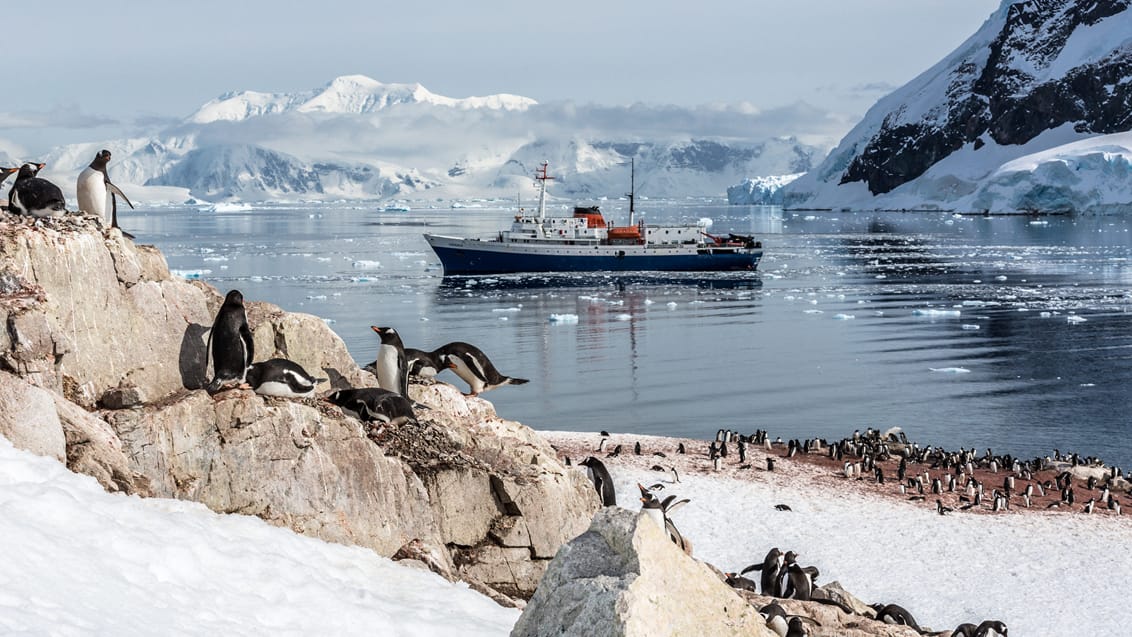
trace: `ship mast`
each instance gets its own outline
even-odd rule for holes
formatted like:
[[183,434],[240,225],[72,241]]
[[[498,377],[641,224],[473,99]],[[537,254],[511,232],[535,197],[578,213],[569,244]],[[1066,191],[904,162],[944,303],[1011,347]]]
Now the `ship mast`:
[[630,203],[629,212],[629,227],[633,226],[635,221],[634,219],[635,213],[634,205],[635,193],[635,158],[631,158],[631,187],[630,191],[627,195]]
[[546,181],[554,179],[554,177],[548,176],[547,172],[548,168],[548,162],[544,160],[541,166],[536,169],[536,175],[535,179],[539,182],[540,189],[538,207],[538,218],[540,222],[545,221]]

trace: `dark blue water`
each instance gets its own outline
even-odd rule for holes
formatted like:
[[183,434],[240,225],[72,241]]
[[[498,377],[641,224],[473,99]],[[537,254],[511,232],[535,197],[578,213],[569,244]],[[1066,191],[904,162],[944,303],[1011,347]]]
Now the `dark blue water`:
[[[792,213],[781,209],[646,201],[646,220],[713,220],[712,232],[760,233],[767,253],[758,273],[686,276],[667,274],[445,278],[421,233],[490,236],[509,223],[514,209],[483,207],[381,212],[377,206],[281,205],[234,212],[164,209],[129,216],[123,224],[142,242],[159,246],[173,269],[197,273],[223,291],[239,287],[246,297],[325,317],[361,364],[373,360],[378,342],[369,325],[393,325],[409,347],[428,349],[460,339],[480,346],[504,373],[531,379],[529,384],[486,393],[502,417],[543,429],[608,430],[707,437],[720,427],[768,429],[773,435],[841,437],[858,428],[900,426],[922,442],[1034,455],[1071,450],[1132,466],[1132,314],[1132,238],[1128,219],[1109,217],[958,217],[935,213]],[[606,216],[623,217],[622,202],[609,202]],[[551,315],[577,315],[577,323],[550,322]],[[447,372],[440,377],[464,389],[462,382]]]

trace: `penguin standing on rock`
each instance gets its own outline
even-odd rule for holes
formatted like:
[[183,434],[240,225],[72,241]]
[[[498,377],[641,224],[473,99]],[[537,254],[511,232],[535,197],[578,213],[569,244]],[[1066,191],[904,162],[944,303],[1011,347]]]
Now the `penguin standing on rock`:
[[[97,153],[92,163],[79,174],[77,182],[77,197],[79,209],[109,221],[112,228],[119,228],[117,220],[117,197],[121,196],[126,203],[133,209],[133,204],[119,188],[111,182],[107,170],[107,165],[111,158],[111,152],[105,149]],[[107,219],[107,204],[109,198],[111,211],[110,218]]]
[[470,386],[470,395],[475,396],[483,392],[505,385],[518,385],[528,383],[527,379],[518,378],[502,375],[483,352],[474,346],[463,342],[453,342],[445,345],[432,352],[438,356],[441,363],[450,365],[454,372]]
[[251,366],[254,355],[254,343],[247,319],[242,293],[237,290],[232,290],[227,293],[224,302],[218,312],[209,335],[207,349],[211,352],[214,377],[207,387],[208,393],[213,393],[228,385],[244,385],[247,369]]
[[246,381],[257,394],[268,396],[296,398],[304,398],[312,396],[316,385],[329,379],[323,378],[315,378],[298,364],[283,358],[275,358],[252,364],[246,372]]
[[375,364],[375,371],[380,387],[387,390],[396,392],[403,396],[408,397],[408,369],[404,346],[398,333],[394,328],[371,326],[372,330],[380,336],[381,340]]
[[585,467],[603,506],[616,506],[616,500],[615,489],[612,478],[604,464],[598,459],[592,456],[590,456],[578,464]]
[[61,216],[66,210],[65,200],[62,191],[59,187],[47,180],[37,176],[45,164],[29,164],[21,166],[9,195],[9,211],[18,214],[26,215],[37,218],[41,218]]

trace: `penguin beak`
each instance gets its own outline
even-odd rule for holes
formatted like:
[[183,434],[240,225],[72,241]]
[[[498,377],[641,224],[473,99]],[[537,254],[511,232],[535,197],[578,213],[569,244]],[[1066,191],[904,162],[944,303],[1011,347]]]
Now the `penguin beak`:
[[47,165],[44,163],[40,163],[36,165],[37,169],[38,170],[42,170]]
[[382,328],[375,326],[371,326],[371,330],[379,334],[383,333],[382,332]]

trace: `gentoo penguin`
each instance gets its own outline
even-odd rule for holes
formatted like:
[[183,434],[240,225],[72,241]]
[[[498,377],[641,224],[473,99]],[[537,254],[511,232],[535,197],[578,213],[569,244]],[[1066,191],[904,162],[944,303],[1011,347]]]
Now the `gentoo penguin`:
[[510,377],[500,374],[485,354],[475,346],[462,342],[451,342],[434,351],[442,364],[451,364],[454,372],[470,386],[470,395],[474,396],[503,385],[518,385],[528,383],[527,379]]
[[749,591],[758,594],[757,584],[752,580],[733,572],[729,573],[724,573],[726,583],[733,588]]
[[616,497],[612,478],[607,469],[601,461],[593,456],[590,456],[578,464],[587,468],[587,472],[601,501],[603,506],[616,506]]
[[783,607],[776,602],[772,602],[759,609],[760,614],[763,616],[766,626],[771,629],[774,633],[780,637],[786,637],[788,630],[788,617]]
[[761,580],[760,582],[762,594],[776,597],[780,596],[777,587],[778,574],[783,562],[783,556],[780,550],[776,546],[766,553],[763,563],[751,565],[742,570],[741,575],[751,571],[761,571]]
[[336,391],[326,396],[326,400],[356,414],[364,422],[377,422],[397,426],[416,422],[416,417],[410,401],[398,393],[379,388],[356,388]]
[[802,618],[798,616],[792,616],[788,623],[788,629],[785,637],[808,637],[812,634],[805,628]]
[[275,358],[255,363],[248,368],[245,380],[257,394],[269,396],[299,398],[309,397],[313,394],[316,384],[328,380],[324,378],[315,378],[298,364],[283,358]]
[[[79,209],[93,215],[98,216],[111,223],[111,227],[118,228],[116,213],[117,206],[116,201],[118,195],[133,209],[133,205],[122,191],[112,183],[108,175],[107,166],[111,157],[110,151],[105,149],[97,153],[91,164],[80,173],[77,180],[77,198]],[[107,206],[109,198],[111,209],[110,219],[107,219]]]
[[9,195],[9,211],[18,214],[27,215],[38,218],[61,216],[66,210],[64,197],[60,188],[46,179],[37,177],[38,173],[46,164],[24,164],[20,169]]
[[10,176],[17,173],[21,169],[18,167],[14,167],[10,168],[4,167],[0,167],[0,186]]
[[641,493],[642,511],[661,527],[665,530],[670,540],[685,552],[691,555],[691,543],[684,538],[670,518],[670,514],[691,500],[685,499],[677,501],[675,495],[668,496],[662,501],[658,499],[647,489],[642,484],[637,483]]
[[900,606],[895,604],[884,604],[876,603],[870,605],[877,613],[875,620],[890,624],[905,625],[922,634],[924,631],[918,624],[912,615],[907,610]]
[[811,601],[814,587],[814,582],[820,573],[815,566],[802,567],[795,562],[789,565],[786,569],[788,583],[783,593],[783,597],[791,597],[803,601]]
[[410,377],[427,378],[434,378],[439,372],[448,367],[440,362],[433,352],[426,351],[412,348],[404,348],[408,372]]
[[254,345],[252,335],[248,325],[242,294],[237,290],[231,290],[227,294],[223,303],[217,314],[208,338],[207,349],[211,351],[214,377],[206,389],[213,394],[227,384],[241,385],[245,382],[247,369],[252,363],[254,355]]
[[408,374],[407,361],[403,344],[400,337],[394,328],[371,326],[371,328],[381,339],[375,363],[375,373],[381,388],[399,393],[403,396],[408,397]]
[[960,625],[951,633],[955,637],[987,637],[993,634],[1001,635],[1003,637],[1008,637],[1007,628],[1003,622],[996,620],[985,620],[976,627],[974,624],[966,623]]

